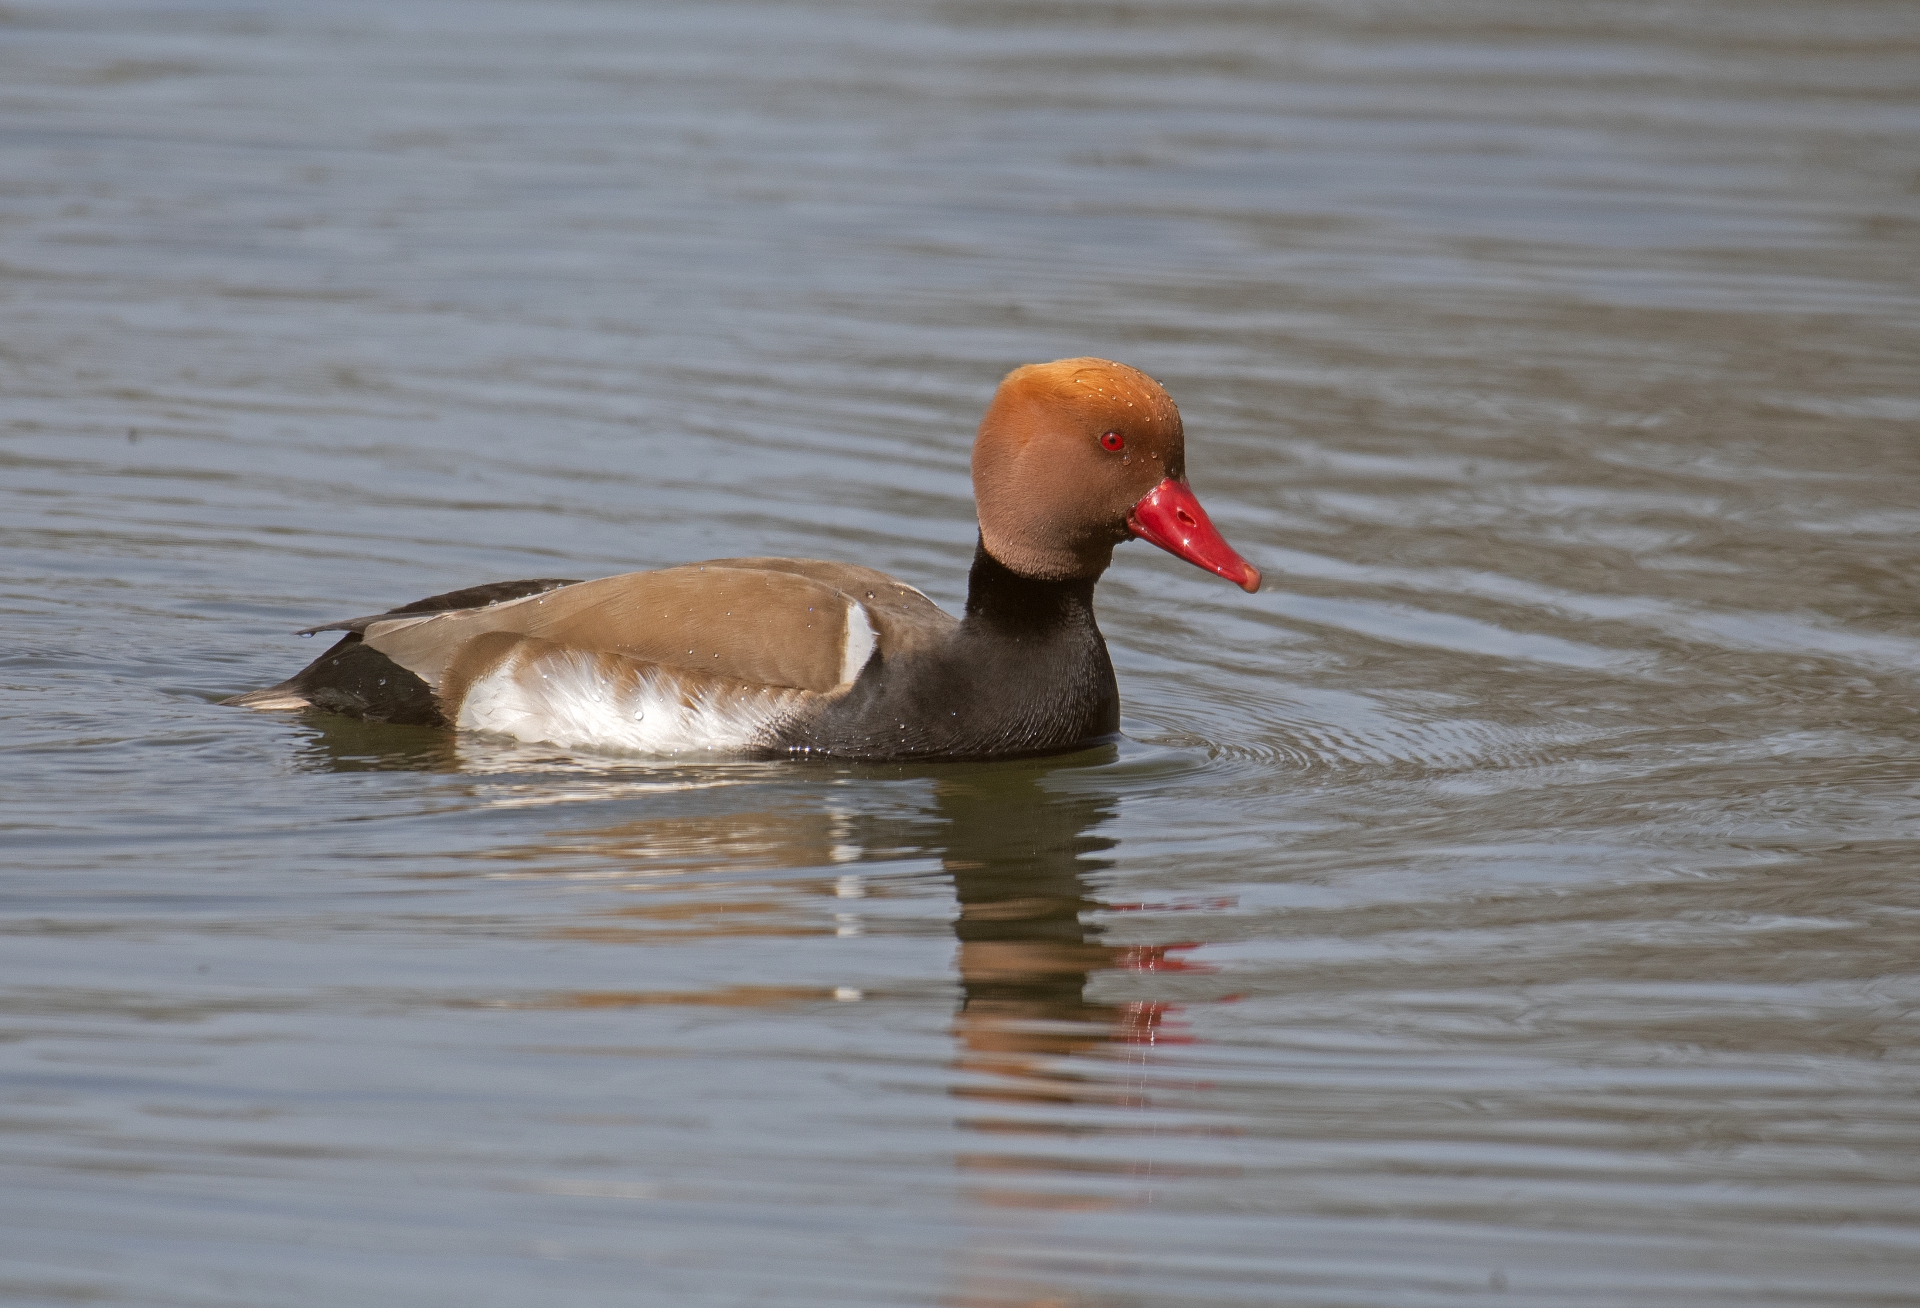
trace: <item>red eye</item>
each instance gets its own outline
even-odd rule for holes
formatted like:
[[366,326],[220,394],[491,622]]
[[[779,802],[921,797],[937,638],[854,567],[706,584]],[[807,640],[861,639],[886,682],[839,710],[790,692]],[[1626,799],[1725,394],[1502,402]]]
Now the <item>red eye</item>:
[[1118,431],[1109,431],[1101,436],[1100,442],[1105,449],[1111,452],[1117,452],[1123,449],[1125,445],[1125,438]]

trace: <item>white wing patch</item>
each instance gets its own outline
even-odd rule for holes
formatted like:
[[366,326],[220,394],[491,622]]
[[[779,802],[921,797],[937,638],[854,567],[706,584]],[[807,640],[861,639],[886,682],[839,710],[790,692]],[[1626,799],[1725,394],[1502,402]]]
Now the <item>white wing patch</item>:
[[875,647],[877,635],[865,607],[857,601],[849,601],[846,616],[846,629],[839,683],[846,684],[855,680],[870,658]]
[[778,727],[811,698],[808,692],[781,687],[760,687],[689,673],[608,653],[548,649],[512,654],[497,667],[475,680],[462,700],[454,725],[460,728],[569,748],[634,754],[740,753],[769,743]]

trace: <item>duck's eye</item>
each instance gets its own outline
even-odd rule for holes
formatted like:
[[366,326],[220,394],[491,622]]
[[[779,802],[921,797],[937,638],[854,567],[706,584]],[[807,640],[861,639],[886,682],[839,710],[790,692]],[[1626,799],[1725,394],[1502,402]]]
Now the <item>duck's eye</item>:
[[1118,431],[1108,431],[1100,437],[1100,442],[1103,448],[1111,452],[1119,452],[1125,447],[1125,439]]

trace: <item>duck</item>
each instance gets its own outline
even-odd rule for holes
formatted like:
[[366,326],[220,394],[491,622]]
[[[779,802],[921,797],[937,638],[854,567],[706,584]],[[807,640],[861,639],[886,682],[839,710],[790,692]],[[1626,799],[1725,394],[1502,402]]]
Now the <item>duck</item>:
[[377,722],[445,727],[582,751],[659,755],[821,756],[854,761],[983,760],[1076,751],[1117,735],[1120,704],[1115,672],[1094,614],[1094,590],[1120,543],[1141,539],[1254,593],[1262,575],[1222,538],[1187,482],[1182,418],[1167,390],[1140,370],[1107,359],[1079,357],[1017,367],[1000,382],[979,425],[970,460],[979,528],[963,615],[955,618],[910,584],[860,564],[777,557],[724,558],[591,580],[543,578],[471,586],[370,615],[321,624],[300,633],[343,632],[337,643],[287,680],[222,702],[260,711],[322,710]]

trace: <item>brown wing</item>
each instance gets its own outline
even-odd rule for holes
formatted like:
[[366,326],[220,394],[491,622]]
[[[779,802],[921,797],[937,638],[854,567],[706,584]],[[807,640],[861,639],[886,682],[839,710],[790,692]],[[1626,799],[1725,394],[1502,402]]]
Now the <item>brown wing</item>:
[[934,643],[948,635],[958,622],[918,590],[885,573],[858,565],[817,560],[769,557],[712,560],[700,566],[736,568],[792,573],[833,587],[864,605],[878,636],[877,646],[883,658]]
[[365,628],[365,642],[437,689],[449,666],[472,639],[494,631],[529,636],[579,650],[603,651],[752,684],[825,692],[851,679],[866,654],[896,626],[904,639],[923,638],[938,617],[949,628],[954,622],[917,592],[870,569],[853,569],[840,579],[858,586],[851,591],[824,579],[837,566],[801,560],[725,560],[603,578],[477,609],[376,620]]

